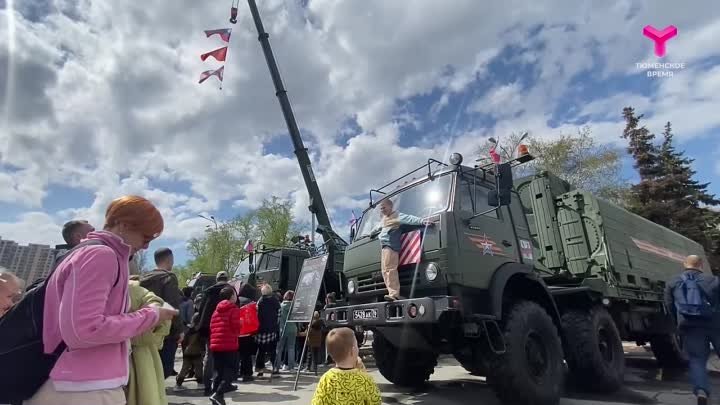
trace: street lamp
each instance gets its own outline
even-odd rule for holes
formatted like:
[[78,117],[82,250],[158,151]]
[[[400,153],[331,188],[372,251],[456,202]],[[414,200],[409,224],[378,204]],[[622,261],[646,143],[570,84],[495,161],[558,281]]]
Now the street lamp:
[[203,215],[199,214],[197,214],[197,216],[213,223],[216,231],[218,230],[218,225],[216,220],[212,214],[209,218]]
[[[212,214],[209,218],[203,215],[197,213],[198,217],[199,217],[204,219],[213,223],[216,233],[218,230],[218,225],[216,220]],[[214,270],[215,254],[215,245],[214,243],[210,246],[212,246],[211,257],[211,270]],[[207,228],[210,228],[210,225],[208,225]]]

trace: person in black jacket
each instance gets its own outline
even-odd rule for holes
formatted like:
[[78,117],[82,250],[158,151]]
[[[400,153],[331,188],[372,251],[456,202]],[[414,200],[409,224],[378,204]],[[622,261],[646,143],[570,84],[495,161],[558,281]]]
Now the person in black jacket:
[[[160,248],[153,253],[157,269],[140,276],[140,285],[158,296],[174,308],[179,310],[184,296],[180,290],[177,276],[172,271],[174,262],[173,253],[169,248]],[[160,352],[165,378],[178,374],[174,369],[175,357],[179,343],[183,340],[185,326],[180,316],[173,317],[170,333],[165,338]]]
[[[254,380],[253,371],[252,356],[257,352],[257,345],[255,342],[255,335],[249,335],[247,336],[241,336],[239,339],[240,374],[243,382],[250,382]],[[257,299],[258,292],[256,288],[249,284],[246,283],[242,285],[238,294],[238,306],[241,307],[255,302]]]
[[200,306],[200,318],[198,327],[198,331],[206,347],[203,371],[204,394],[209,396],[213,390],[212,384],[214,369],[214,364],[212,354],[209,347],[210,327],[210,322],[213,314],[220,300],[220,293],[224,287],[228,285],[228,274],[224,271],[219,271],[216,276],[216,283],[201,293],[203,297]]
[[262,296],[258,302],[258,318],[260,326],[257,334],[255,340],[258,346],[258,351],[256,361],[256,371],[258,376],[262,376],[265,370],[266,355],[269,355],[273,368],[272,373],[277,375],[280,371],[276,369],[276,351],[279,334],[278,320],[280,307],[280,303],[268,284],[262,286],[261,290]]

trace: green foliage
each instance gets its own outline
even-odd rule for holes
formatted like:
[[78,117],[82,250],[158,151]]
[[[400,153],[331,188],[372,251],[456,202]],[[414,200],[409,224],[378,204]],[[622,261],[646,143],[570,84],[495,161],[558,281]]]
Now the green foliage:
[[272,199],[263,201],[261,207],[224,223],[218,225],[217,229],[209,226],[204,236],[190,239],[186,245],[191,258],[184,266],[175,269],[183,286],[195,274],[199,272],[215,274],[221,271],[225,271],[232,276],[239,265],[247,256],[244,246],[247,240],[253,240],[256,247],[261,243],[271,246],[283,246],[289,243],[291,236],[295,234],[296,227],[293,221],[292,210],[292,203],[273,197]]
[[[600,145],[593,139],[591,130],[587,126],[579,129],[576,134],[561,134],[559,138],[546,140],[531,136],[522,142],[527,144],[535,160],[515,168],[514,176],[518,178],[543,170],[549,171],[558,176],[577,188],[593,192],[594,194],[618,204],[624,205],[628,196],[628,187],[620,175],[622,165],[620,151],[613,147],[605,145]],[[497,150],[506,161],[515,157],[515,152],[520,143],[521,134],[512,134],[506,142],[500,142],[507,144],[509,148],[501,147]],[[481,156],[488,156],[492,143],[486,142],[480,149]]]
[[293,222],[292,209],[292,203],[288,201],[284,202],[275,197],[270,200],[265,200],[260,208],[254,214],[258,238],[268,245],[283,246],[289,244],[292,236],[297,233]]

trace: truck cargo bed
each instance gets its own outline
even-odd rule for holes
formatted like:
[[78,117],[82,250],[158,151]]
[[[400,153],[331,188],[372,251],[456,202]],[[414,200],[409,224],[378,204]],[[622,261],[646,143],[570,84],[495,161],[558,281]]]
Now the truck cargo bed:
[[684,258],[691,253],[705,257],[701,245],[681,235],[581,190],[573,190],[569,185],[553,175],[546,172],[518,181],[518,190],[530,224],[537,266],[555,275],[548,280],[572,279],[610,296],[644,299],[660,300],[666,282],[681,270]]

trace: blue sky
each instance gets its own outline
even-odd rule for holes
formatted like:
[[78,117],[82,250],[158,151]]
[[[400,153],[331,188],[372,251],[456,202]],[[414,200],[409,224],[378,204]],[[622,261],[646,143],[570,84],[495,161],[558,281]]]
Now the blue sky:
[[[621,111],[627,104],[646,115],[649,129],[659,134],[665,121],[672,121],[678,148],[693,158],[698,180],[712,183],[710,190],[719,195],[720,119],[715,111],[720,100],[720,52],[714,42],[720,33],[720,19],[696,7],[691,10],[669,1],[639,2],[613,1],[603,5],[557,0],[529,7],[524,3],[479,8],[473,1],[454,0],[453,8],[419,0],[413,8],[382,2],[268,0],[260,6],[292,102],[333,220],[344,235],[352,208],[358,212],[366,205],[367,190],[415,167],[429,157],[442,158],[450,150],[470,154],[487,138],[527,130],[535,137],[550,138],[588,124],[598,141],[623,147]],[[142,193],[157,202],[166,218],[166,232],[150,249],[166,245],[175,248],[180,263],[188,258],[183,246],[189,237],[201,235],[207,223],[196,214],[213,215],[221,221],[239,215],[273,195],[294,201],[296,217],[309,223],[306,193],[260,49],[246,12],[234,28],[222,92],[214,79],[198,86],[197,74],[222,63],[199,60],[198,55],[223,44],[216,38],[205,38],[201,30],[226,26],[227,8],[182,0],[169,9],[163,1],[125,7],[58,1],[51,5],[35,0],[0,3],[0,37],[7,36],[10,46],[0,48],[0,64],[8,65],[0,79],[0,110],[2,119],[0,181],[6,191],[0,198],[0,236],[24,242],[59,244],[59,226],[68,219],[83,216],[99,227],[106,204],[123,193]],[[634,63],[656,61],[651,42],[640,34],[645,24],[678,26],[679,36],[669,41],[666,62],[685,62],[687,67],[670,78],[648,78]],[[636,178],[628,158],[622,175],[629,180]]]

